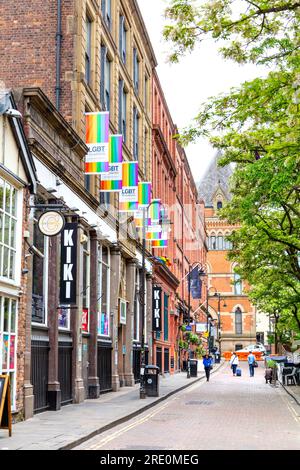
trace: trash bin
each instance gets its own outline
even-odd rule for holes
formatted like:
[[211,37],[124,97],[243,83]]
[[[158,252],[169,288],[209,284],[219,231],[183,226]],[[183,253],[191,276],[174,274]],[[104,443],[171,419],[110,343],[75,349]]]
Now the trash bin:
[[220,363],[221,357],[220,353],[218,352],[216,352],[215,355],[215,361],[216,365],[218,363]]
[[145,367],[145,374],[144,378],[145,382],[145,387],[146,395],[149,396],[154,397],[158,397],[159,395],[159,373],[160,369],[158,366],[152,365],[148,365],[146,366]]
[[198,361],[194,359],[190,359],[190,376],[193,377],[197,377],[197,373]]

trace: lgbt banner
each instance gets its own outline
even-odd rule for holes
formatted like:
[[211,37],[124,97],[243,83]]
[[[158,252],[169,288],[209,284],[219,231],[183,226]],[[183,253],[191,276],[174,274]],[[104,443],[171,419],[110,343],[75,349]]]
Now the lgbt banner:
[[85,174],[98,174],[109,171],[108,149],[109,137],[109,112],[95,112],[91,113],[86,113],[86,144],[89,150],[85,160]]
[[101,174],[100,191],[104,192],[108,192],[121,191],[122,189],[122,139],[122,135],[110,135],[109,140],[109,168],[108,173]]
[[136,228],[142,228],[143,226],[143,208],[145,211],[145,225],[147,226],[151,224],[151,219],[148,214],[149,210],[147,212],[146,210],[149,205],[151,201],[151,189],[152,183],[150,182],[139,182],[138,185],[138,211],[135,212],[134,217]]
[[120,192],[119,201],[119,212],[130,212],[138,210],[138,162],[124,162],[122,165],[122,188]]

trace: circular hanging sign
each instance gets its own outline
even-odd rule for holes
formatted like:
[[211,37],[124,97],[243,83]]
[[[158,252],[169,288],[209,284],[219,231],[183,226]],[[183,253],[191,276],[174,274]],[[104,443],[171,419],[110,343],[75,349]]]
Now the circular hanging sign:
[[47,211],[41,215],[38,221],[38,225],[39,229],[45,236],[49,236],[49,237],[58,235],[62,230],[63,229],[65,224],[65,220],[63,216],[58,212],[54,211]]

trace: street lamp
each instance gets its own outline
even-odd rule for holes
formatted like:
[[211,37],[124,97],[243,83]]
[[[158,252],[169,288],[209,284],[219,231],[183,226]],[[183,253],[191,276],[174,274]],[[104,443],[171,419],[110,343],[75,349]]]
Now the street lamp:
[[[145,294],[145,281],[146,269],[145,265],[146,241],[146,216],[148,220],[148,211],[152,204],[158,204],[163,207],[165,214],[166,212],[165,208],[162,202],[154,199],[152,202],[145,207],[142,208],[143,216],[142,246],[142,270],[141,293],[140,301],[141,305],[142,325],[141,357],[140,364],[140,399],[146,399],[145,380],[145,330]],[[160,214],[160,223],[164,222],[165,225],[170,222],[164,218],[164,220]]]
[[[194,267],[199,266],[200,268],[198,271],[198,275],[199,277],[204,275],[205,273],[203,267],[200,262],[194,262],[193,265],[189,264],[188,285],[188,325],[190,328],[190,319],[191,299],[191,273]],[[188,350],[187,371],[187,378],[191,378],[190,371],[190,343],[188,339]]]
[[217,313],[218,319],[218,335],[219,351],[221,355],[221,343],[220,339],[221,321],[220,316],[221,312],[220,311],[220,307],[221,299],[224,300],[223,307],[227,307],[226,302],[224,297],[222,297],[220,293],[213,287],[213,286],[209,288],[207,294],[207,300],[208,298],[210,289],[214,289],[215,290],[214,297],[218,297],[218,309]]

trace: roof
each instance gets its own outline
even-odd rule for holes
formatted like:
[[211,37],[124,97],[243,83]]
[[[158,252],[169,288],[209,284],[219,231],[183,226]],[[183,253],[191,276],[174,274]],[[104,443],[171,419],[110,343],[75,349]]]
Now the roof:
[[[30,151],[24,131],[22,123],[20,119],[12,116],[7,115],[16,142],[19,149],[20,155],[24,169],[28,179],[31,192],[35,193],[37,184],[37,177],[36,170],[31,152]],[[17,110],[17,107],[12,93],[7,93],[6,96],[2,96],[2,100],[1,101],[3,105],[0,111],[0,115],[3,114],[10,108]]]
[[229,165],[222,167],[218,166],[218,161],[222,158],[222,154],[219,150],[215,155],[213,160],[198,185],[198,190],[199,198],[203,199],[206,207],[213,207],[213,197],[217,189],[220,187],[228,201],[231,197],[229,189],[229,179],[233,172],[233,168]]

